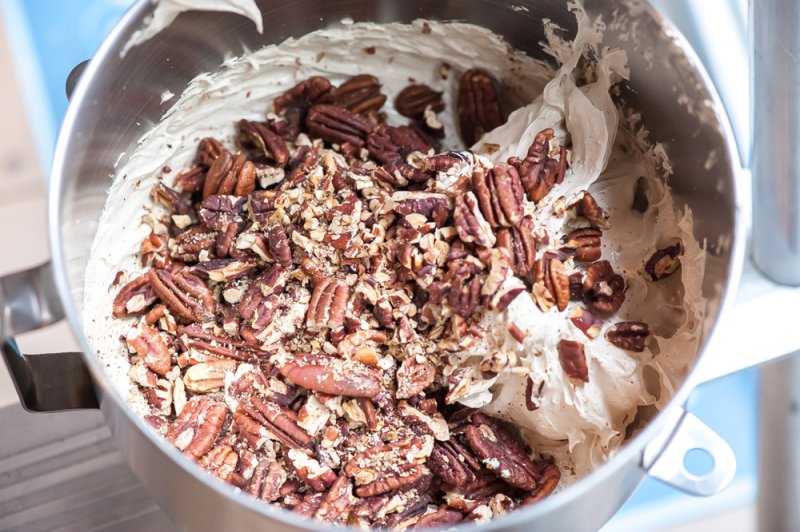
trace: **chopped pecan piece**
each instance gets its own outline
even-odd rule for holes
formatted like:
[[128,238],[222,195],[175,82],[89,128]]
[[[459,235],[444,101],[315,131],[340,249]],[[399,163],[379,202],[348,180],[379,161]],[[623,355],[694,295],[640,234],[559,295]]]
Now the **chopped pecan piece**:
[[294,359],[283,362],[280,368],[281,374],[294,384],[312,390],[333,395],[341,395],[349,397],[375,397],[381,390],[379,378],[376,372],[358,361],[337,359],[321,354],[298,353]]
[[381,93],[381,85],[377,78],[368,74],[362,74],[354,76],[332,91],[333,99],[334,104],[355,113],[362,114],[379,111],[385,102],[387,97]]
[[500,421],[480,413],[475,413],[472,418],[472,424],[466,427],[465,436],[468,446],[482,462],[486,468],[507,483],[512,486],[528,491],[535,489],[537,482],[534,465],[525,446],[507,429],[502,425]]
[[308,330],[317,331],[325,327],[332,329],[336,329],[343,326],[347,303],[349,299],[350,291],[349,287],[340,281],[329,278],[325,278],[315,286],[308,309],[306,320],[306,326]]
[[132,316],[144,314],[155,301],[157,297],[149,282],[148,275],[141,275],[128,283],[121,289],[115,298],[113,304],[113,316],[118,318],[126,316]]
[[415,529],[428,528],[445,528],[451,525],[459,522],[463,520],[463,516],[460,512],[450,509],[443,505],[435,511],[426,514],[420,517],[416,524],[411,527]]
[[248,198],[224,195],[213,195],[204,199],[198,212],[200,219],[210,228],[219,231],[225,231],[229,224],[241,222],[248,202]]
[[397,372],[397,388],[396,397],[399,399],[405,399],[416,396],[421,393],[434,382],[436,374],[436,369],[432,363],[426,359],[421,362],[414,356],[409,356],[403,360]]
[[587,305],[598,313],[607,315],[616,312],[623,304],[625,297],[625,284],[623,278],[614,272],[609,261],[603,260],[591,264],[587,269],[584,275],[582,288],[584,301]]
[[638,352],[643,352],[650,338],[650,331],[647,323],[636,321],[627,321],[614,324],[606,333],[606,337],[609,342],[616,346],[629,351]]
[[282,138],[272,131],[262,123],[241,119],[238,124],[238,133],[237,140],[240,146],[246,150],[257,150],[265,157],[274,161],[281,166],[287,163],[289,159],[289,152]]
[[425,110],[429,109],[435,113],[438,113],[444,110],[445,106],[442,96],[442,92],[434,90],[428,86],[423,84],[413,84],[404,88],[395,98],[394,105],[398,112],[405,117],[413,119],[419,119],[423,118]]
[[340,144],[349,143],[359,148],[363,146],[371,129],[371,125],[368,120],[346,109],[333,105],[319,104],[311,107],[306,118],[306,124],[311,133],[330,143],[336,143]]
[[459,84],[457,103],[457,111],[461,138],[466,146],[472,146],[486,133],[501,125],[504,121],[500,108],[496,89],[492,78],[484,71],[477,69],[472,69],[465,72],[460,79]]
[[203,197],[207,198],[212,195],[224,195],[245,196],[251,193],[255,187],[255,165],[250,161],[245,160],[244,155],[240,153],[233,156],[225,150],[214,162],[207,173],[203,189]]
[[192,194],[202,189],[205,181],[206,171],[201,166],[194,166],[177,175],[174,182],[175,188],[181,192]]
[[268,231],[268,248],[272,256],[282,267],[287,268],[292,265],[292,252],[290,242],[283,227],[276,226]]
[[680,267],[681,263],[682,246],[680,242],[655,252],[647,261],[644,268],[645,271],[652,281],[659,281],[673,274]]
[[583,228],[572,231],[564,237],[563,245],[561,251],[574,253],[575,258],[582,261],[591,262],[598,260],[601,255],[601,239],[602,233],[599,229],[593,228]]
[[175,214],[188,216],[193,218],[195,213],[191,205],[180,193],[160,182],[154,186],[153,192],[155,199]]
[[563,369],[568,376],[574,379],[589,383],[589,375],[584,350],[583,344],[579,342],[570,340],[563,339],[559,341],[558,348],[560,362]]
[[571,322],[587,336],[588,338],[593,339],[598,336],[603,325],[604,321],[590,313],[589,311],[580,306],[575,306],[572,310],[569,315]]
[[339,524],[345,524],[349,510],[356,500],[352,493],[353,487],[352,482],[347,475],[341,474],[332,485],[331,485],[314,517],[322,520]]
[[337,475],[328,467],[322,464],[310,455],[308,451],[294,449],[290,449],[287,455],[289,462],[303,482],[317,492],[322,492],[327,490],[337,479]]
[[148,368],[159,375],[164,376],[170,370],[172,363],[172,358],[171,353],[166,343],[159,332],[154,328],[145,323],[141,323],[132,329],[127,339],[128,346],[134,350],[142,359]]
[[197,225],[191,227],[177,235],[174,240],[174,245],[171,246],[170,254],[172,258],[186,262],[198,262],[201,252],[209,253],[216,248],[217,233],[203,226]]
[[167,440],[193,460],[197,460],[212,448],[214,443],[222,428],[227,410],[226,405],[203,396],[195,396],[189,400],[175,420],[169,425],[166,435]]

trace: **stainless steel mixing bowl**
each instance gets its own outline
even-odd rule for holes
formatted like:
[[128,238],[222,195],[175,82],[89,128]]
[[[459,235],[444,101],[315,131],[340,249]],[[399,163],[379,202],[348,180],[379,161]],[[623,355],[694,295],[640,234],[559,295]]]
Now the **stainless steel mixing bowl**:
[[[166,90],[179,95],[195,75],[217,69],[225,58],[313,31],[348,16],[357,21],[408,22],[420,17],[441,20],[461,20],[488,27],[531,56],[544,59],[542,18],[549,18],[573,34],[577,27],[563,0],[260,0],[266,30],[260,35],[251,22],[237,15],[203,12],[183,13],[168,29],[121,57],[122,46],[153,10],[152,3],[142,0],[126,14],[86,69],[75,92],[60,135],[50,183],[50,230],[52,263],[1,279],[3,353],[14,375],[25,406],[35,411],[93,406],[96,397],[116,441],[133,470],[175,522],[191,530],[283,529],[319,529],[325,526],[247,497],[200,470],[138,419],[111,386],[85,338],[81,322],[85,268],[98,220],[121,153],[132,154],[138,140],[171,105],[160,100]],[[607,43],[627,50],[632,74],[620,95],[631,109],[640,111],[653,139],[665,144],[674,169],[670,182],[678,204],[687,203],[694,212],[696,237],[707,244],[708,256],[703,290],[708,306],[701,342],[700,359],[720,317],[729,305],[741,269],[744,236],[736,174],[739,167],[722,105],[698,61],[676,30],[644,1],[586,0],[588,14],[602,17],[608,24]],[[613,458],[582,480],[543,501],[481,526],[486,529],[596,530],[625,502],[645,475],[650,474],[695,494],[712,494],[731,481],[736,464],[728,445],[682,408],[699,378],[694,371],[664,410]],[[11,339],[14,334],[46,325],[66,315],[82,347],[83,353],[24,356]],[[690,475],[683,466],[684,453],[693,448],[707,449],[716,461],[713,470],[700,477]]]

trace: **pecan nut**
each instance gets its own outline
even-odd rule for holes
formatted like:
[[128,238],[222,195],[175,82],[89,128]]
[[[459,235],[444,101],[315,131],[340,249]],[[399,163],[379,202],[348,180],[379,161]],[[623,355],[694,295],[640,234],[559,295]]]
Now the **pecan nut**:
[[614,272],[611,265],[607,260],[591,263],[584,274],[582,289],[584,302],[592,309],[601,314],[607,315],[616,312],[622,305],[625,299],[625,284],[623,278]]
[[307,485],[317,492],[323,492],[332,486],[337,479],[337,475],[328,467],[321,463],[310,455],[308,451],[304,451],[296,449],[290,449],[287,455],[288,460],[301,480]]
[[127,339],[128,346],[136,352],[141,358],[149,369],[163,377],[170,370],[172,363],[172,358],[170,350],[161,335],[156,329],[145,323],[141,323],[133,328]]
[[681,263],[682,246],[680,242],[655,252],[648,260],[645,265],[645,271],[652,281],[659,281],[673,274],[680,267]]
[[292,265],[292,252],[290,242],[283,227],[276,226],[269,230],[267,240],[269,252],[272,256],[282,267],[287,268]]
[[371,128],[370,122],[365,118],[344,108],[327,104],[318,104],[311,107],[306,118],[306,124],[310,132],[327,142],[341,144],[348,143],[358,148],[363,147]]
[[496,238],[490,225],[485,218],[480,209],[478,201],[473,192],[469,191],[458,196],[455,201],[454,219],[456,228],[459,236],[462,241],[466,243],[474,243],[479,246],[492,248],[496,242]]
[[524,279],[528,279],[533,270],[536,259],[536,242],[533,235],[534,228],[532,220],[528,215],[521,220],[518,227],[504,228],[499,230],[497,234],[497,246],[504,248],[509,251],[513,272],[518,276]]
[[420,517],[416,524],[411,527],[415,529],[428,528],[444,528],[462,521],[464,517],[460,512],[450,509],[446,506],[443,505],[435,511],[426,514]]
[[367,137],[367,148],[370,154],[381,163],[386,164],[403,160],[413,152],[429,153],[433,147],[412,128],[408,126],[390,126],[386,124],[380,124]]
[[198,459],[212,448],[214,443],[222,428],[228,407],[223,403],[212,400],[204,396],[195,396],[189,400],[175,420],[169,425],[166,435],[167,440],[178,448],[187,456],[194,460]]
[[330,81],[323,77],[319,76],[314,76],[300,82],[274,100],[273,106],[276,113],[281,114],[291,109],[299,114],[301,119],[310,106],[316,103],[325,103],[330,101],[330,92],[332,88]]
[[348,511],[356,501],[352,493],[353,489],[353,483],[347,475],[341,474],[334,482],[333,482],[314,516],[315,518],[339,524],[345,524]]
[[558,160],[550,156],[550,143],[554,138],[554,133],[552,129],[548,128],[537,133],[534,140],[529,149],[525,159],[519,163],[519,174],[528,198],[533,202],[537,203],[548,194],[555,185],[562,182],[566,171],[566,149],[562,146]]
[[576,209],[577,216],[582,217],[589,221],[592,227],[605,230],[609,228],[608,214],[601,208],[593,197],[588,191],[584,191],[578,200],[573,203]]
[[118,318],[126,316],[134,316],[144,314],[156,300],[157,297],[149,282],[147,275],[141,275],[128,283],[121,289],[115,298],[113,304],[113,316]]
[[486,133],[496,128],[504,122],[498,99],[496,87],[491,77],[484,71],[477,69],[472,69],[465,72],[459,80],[457,103],[457,110],[460,136],[466,146],[472,146]]
[[397,388],[396,397],[399,399],[407,399],[418,395],[434,382],[436,375],[436,369],[434,365],[426,359],[420,362],[416,356],[408,356],[402,362],[396,376],[397,380]]
[[238,129],[237,142],[244,150],[255,150],[268,159],[274,160],[277,164],[282,166],[288,162],[289,158],[289,151],[283,139],[263,124],[258,122],[241,119],[238,124]]
[[532,504],[541,500],[548,496],[555,490],[559,483],[561,478],[561,473],[559,469],[554,463],[552,459],[538,460],[536,464],[538,477],[537,486],[530,494],[523,499],[523,504]]
[[337,88],[332,91],[333,103],[352,112],[360,114],[367,114],[371,112],[378,112],[386,101],[387,97],[381,93],[381,85],[378,79],[374,76],[367,74],[361,74],[350,78]]
[[221,389],[224,383],[226,373],[235,371],[237,365],[236,361],[229,359],[222,359],[218,360],[210,360],[206,362],[197,364],[187,369],[184,375],[183,380],[186,389],[194,393],[202,394],[207,393]]
[[280,491],[282,487],[286,482],[288,478],[288,474],[284,468],[277,462],[269,462],[263,459],[256,467],[250,480],[247,491],[255,497],[268,502],[272,502],[278,499],[281,495]]
[[650,331],[647,323],[636,321],[627,321],[614,324],[606,333],[607,340],[614,345],[628,351],[639,352],[643,352],[650,338]]
[[175,315],[183,321],[188,323],[205,321],[213,319],[216,303],[212,293],[202,280],[195,276],[182,271],[173,274],[165,270],[151,270],[147,275],[149,281],[156,294]]
[[565,310],[570,300],[570,283],[564,263],[553,252],[547,252],[534,264],[534,280],[532,293],[537,304],[544,313],[554,306],[560,311]]
[[[201,140],[199,144],[196,159],[200,166],[206,170],[211,167],[215,160],[224,152],[228,151],[219,140],[211,137],[206,137]],[[182,189],[186,192],[193,192],[190,190]]]
[[564,237],[561,251],[574,254],[576,259],[587,262],[593,262],[599,259],[601,255],[601,241],[602,233],[599,229],[593,228],[582,228],[573,231]]
[[354,360],[344,360],[320,354],[299,353],[291,360],[285,361],[280,368],[280,373],[292,383],[314,391],[335,395],[374,398],[381,390],[380,381],[377,373],[364,364]]
[[525,446],[507,429],[503,427],[500,421],[480,413],[475,413],[472,418],[472,424],[467,427],[465,433],[466,442],[475,455],[480,459],[487,469],[510,485],[528,491],[536,489],[537,479],[534,465]]
[[252,395],[249,401],[239,402],[239,406],[234,415],[234,423],[239,431],[251,444],[256,449],[262,446],[265,439],[274,439],[291,449],[309,448],[314,441],[305,430],[298,424],[296,415],[293,411],[274,402],[262,399],[259,395]]
[[587,310],[579,306],[575,306],[570,313],[569,317],[572,323],[585,334],[588,338],[593,339],[598,336],[603,325],[604,321],[597,317]]
[[198,462],[201,467],[208,470],[223,481],[229,482],[234,478],[239,461],[239,457],[231,445],[218,445],[205,454]]
[[421,481],[429,473],[423,465],[409,461],[408,456],[411,451],[419,449],[421,442],[414,440],[403,440],[397,442],[370,448],[365,451],[355,454],[345,465],[342,471],[353,479],[356,486],[356,494],[360,497],[371,497],[397,490],[408,488]]
[[444,483],[454,486],[462,485],[474,481],[476,477],[476,472],[482,469],[480,462],[474,457],[470,451],[455,438],[445,441],[437,441],[426,464],[436,476],[440,478]]
[[428,86],[423,84],[413,84],[404,88],[395,98],[394,105],[398,113],[408,118],[415,119],[422,119],[427,108],[436,113],[438,113],[444,110],[445,106],[442,96],[442,92],[434,90]]
[[246,160],[243,154],[239,153],[234,156],[226,150],[217,158],[208,170],[203,188],[203,198],[207,198],[212,195],[225,195],[246,196],[254,190],[256,177],[255,166],[252,162]]
[[325,278],[315,286],[306,316],[306,328],[311,331],[317,331],[323,328],[336,329],[343,326],[347,303],[350,295],[350,288],[342,282],[331,278]]
[[472,174],[473,189],[478,200],[481,211],[491,227],[512,227],[518,225],[524,216],[523,207],[524,191],[517,171],[514,167],[499,162],[488,173],[477,167]]
[[589,376],[583,344],[579,342],[570,340],[562,339],[558,344],[559,359],[564,372],[571,378],[585,382],[589,382]]

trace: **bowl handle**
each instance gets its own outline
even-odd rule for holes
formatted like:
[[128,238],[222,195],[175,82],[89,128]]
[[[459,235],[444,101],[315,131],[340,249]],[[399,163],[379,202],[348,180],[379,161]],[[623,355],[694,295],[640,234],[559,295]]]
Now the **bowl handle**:
[[[734,478],[736,467],[736,459],[733,450],[725,440],[690,412],[680,411],[678,423],[672,431],[650,443],[644,452],[642,466],[648,475],[689,494],[699,496],[708,496],[716,494],[726,488]],[[695,474],[689,471],[684,463],[687,453],[694,450],[705,451],[713,461],[713,466],[704,474]]]
[[62,319],[64,314],[53,279],[50,262],[36,267],[0,277],[0,338],[2,353],[23,407],[30,412],[47,412],[79,409],[98,408],[98,402],[90,375],[82,359],[82,354],[77,352],[27,355],[22,352],[14,339],[15,335],[45,327]]

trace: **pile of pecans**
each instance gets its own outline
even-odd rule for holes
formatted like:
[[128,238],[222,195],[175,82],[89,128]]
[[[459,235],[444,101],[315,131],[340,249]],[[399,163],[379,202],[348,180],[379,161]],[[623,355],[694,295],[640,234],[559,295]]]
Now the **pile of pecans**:
[[[234,153],[212,137],[201,141],[194,165],[175,177],[173,188],[159,181],[152,195],[169,213],[155,223],[139,250],[144,274],[123,284],[114,302],[114,317],[138,317],[124,340],[131,354],[131,377],[151,407],[147,420],[186,455],[219,478],[265,501],[332,523],[398,529],[446,525],[465,520],[485,520],[546,497],[559,485],[560,473],[552,459],[532,453],[513,426],[457,403],[464,388],[447,357],[476,344],[486,333],[479,324],[486,312],[502,312],[515,297],[529,295],[543,311],[565,312],[570,301],[576,301],[568,317],[592,340],[624,300],[625,282],[601,256],[600,241],[609,219],[587,191],[564,208],[564,214],[586,222],[555,246],[530,217],[531,209],[566,177],[567,149],[556,145],[551,129],[540,132],[525,158],[494,165],[466,151],[435,154],[445,131],[437,116],[446,107],[440,93],[422,84],[409,85],[393,103],[408,124],[390,126],[381,110],[387,99],[377,78],[359,74],[336,88],[324,77],[307,78],[276,99],[264,122],[240,120]],[[456,102],[460,133],[467,146],[503,122],[494,81],[487,73],[472,69],[461,76]],[[626,350],[643,351],[650,334],[647,324],[623,321],[608,329],[607,339]],[[564,339],[559,346],[564,371],[578,381],[589,381],[582,343]],[[660,251],[646,265],[653,282],[669,275],[680,266],[680,245]],[[496,354],[480,364],[487,377],[501,371],[510,361]],[[526,335],[510,322],[508,331],[522,343]],[[530,376],[526,402],[532,410],[533,381]]]

